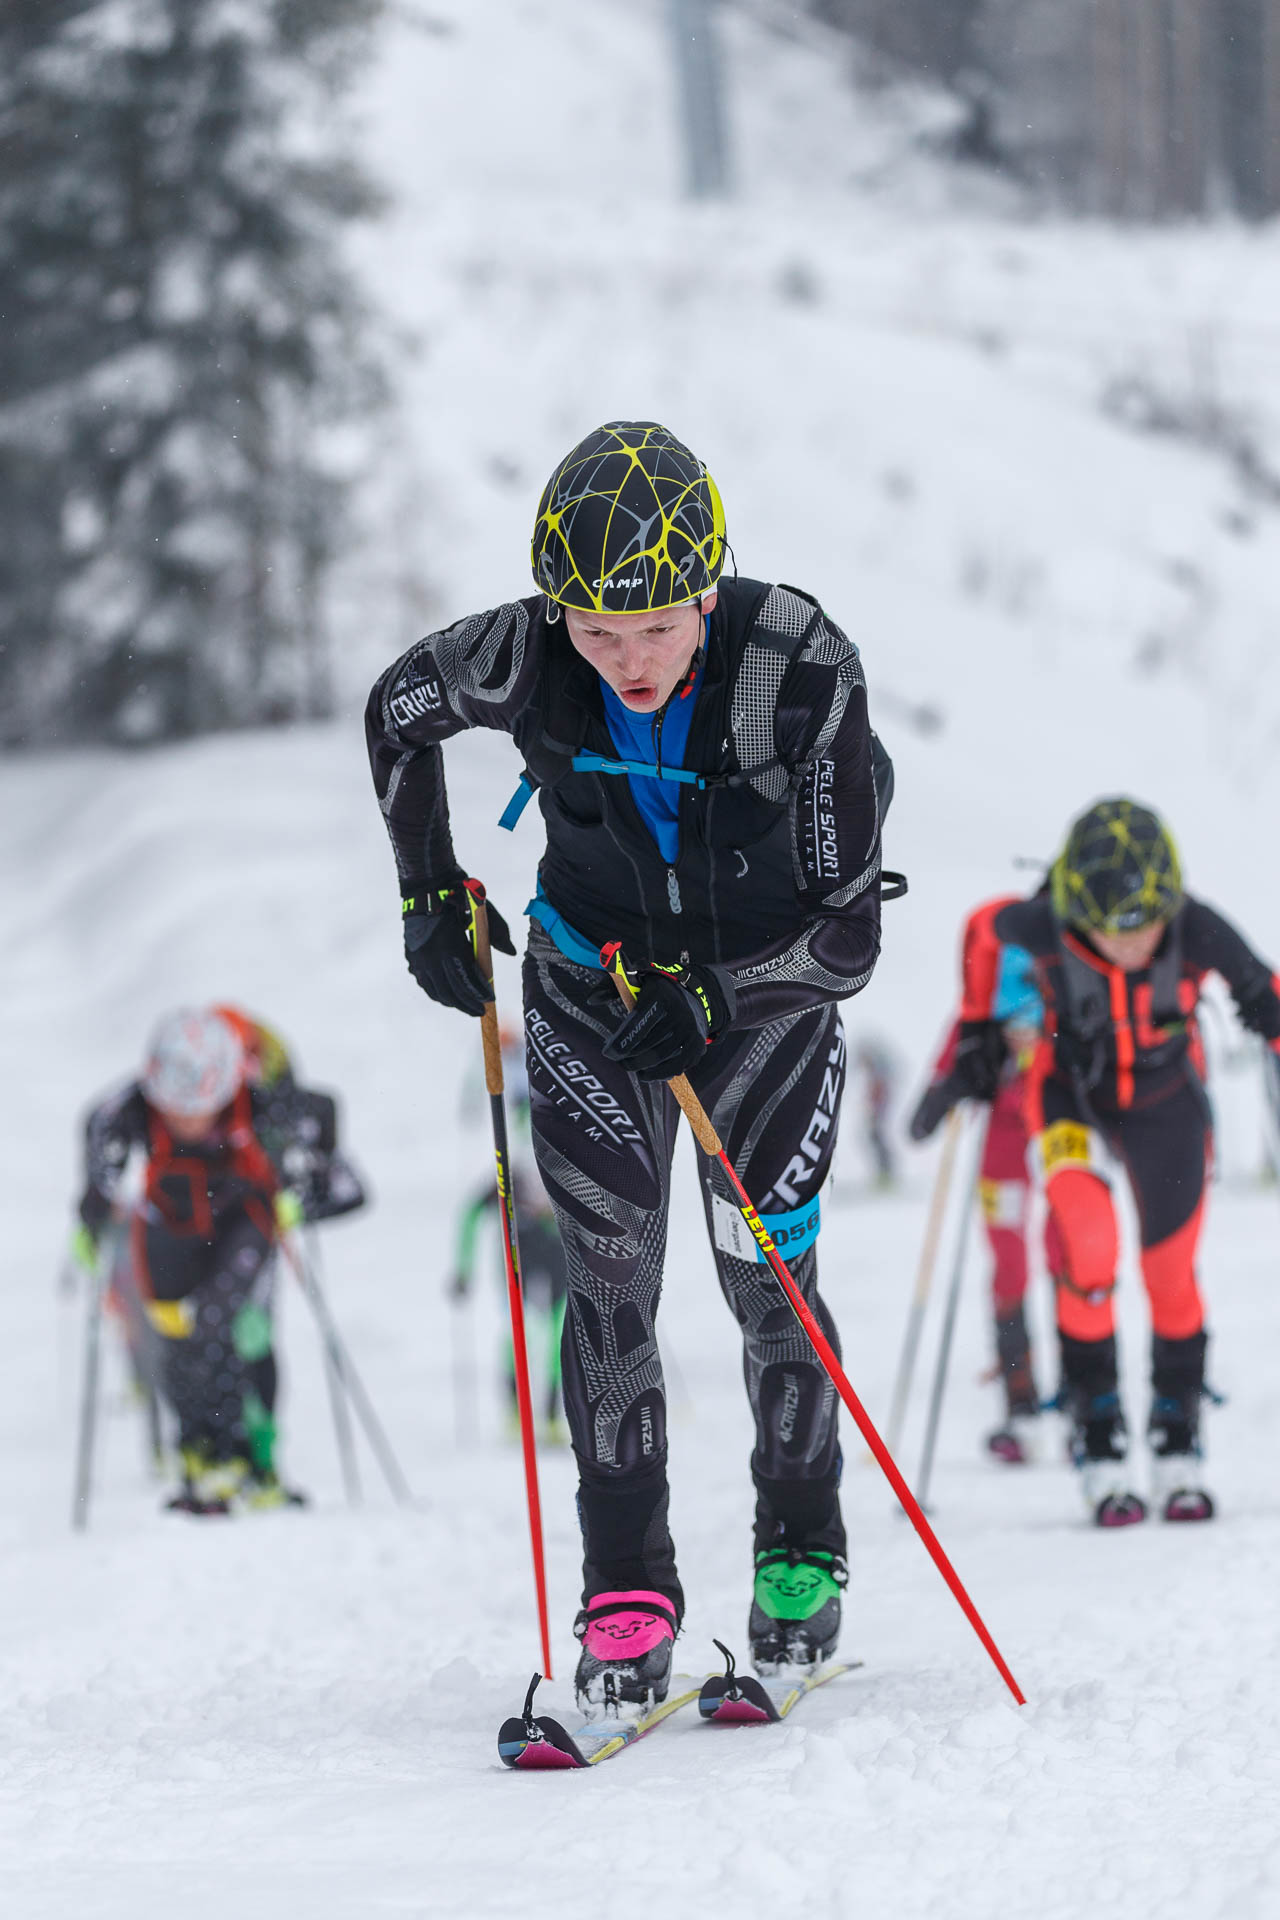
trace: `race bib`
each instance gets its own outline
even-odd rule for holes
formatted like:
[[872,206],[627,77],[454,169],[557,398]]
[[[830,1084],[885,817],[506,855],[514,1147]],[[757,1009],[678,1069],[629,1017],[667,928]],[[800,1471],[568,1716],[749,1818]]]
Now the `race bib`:
[[[782,1258],[787,1261],[815,1242],[820,1229],[820,1202],[815,1198],[803,1206],[788,1213],[763,1215],[759,1217]],[[739,1209],[718,1195],[713,1195],[713,1234],[716,1248],[735,1258],[767,1264],[764,1253]]]
[[1044,1178],[1048,1180],[1056,1174],[1073,1168],[1091,1171],[1105,1178],[1099,1144],[1093,1130],[1078,1121],[1062,1120],[1052,1124],[1039,1135],[1037,1144]]

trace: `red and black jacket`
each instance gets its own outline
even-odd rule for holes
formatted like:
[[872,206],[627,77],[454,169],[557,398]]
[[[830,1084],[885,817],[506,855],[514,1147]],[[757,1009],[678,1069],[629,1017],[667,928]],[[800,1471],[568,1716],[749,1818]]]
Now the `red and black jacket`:
[[[287,1080],[268,1087],[244,1086],[219,1117],[208,1139],[193,1145],[175,1143],[136,1080],[91,1109],[85,1124],[86,1185],[78,1208],[83,1221],[96,1233],[111,1216],[124,1170],[135,1150],[146,1156],[145,1201],[149,1210],[176,1234],[209,1237],[223,1208],[251,1196],[269,1232],[271,1204],[281,1184],[293,1186],[303,1196],[306,1218],[319,1218],[350,1210],[364,1201],[363,1187],[336,1148],[336,1106],[332,1096]],[[353,1192],[336,1200],[330,1190],[335,1172],[348,1180]]]
[[1072,1086],[1074,1076],[1060,1065],[1058,1043],[1064,1032],[1096,1044],[1097,1068],[1088,1087],[1089,1100],[1101,1111],[1115,1112],[1153,1103],[1185,1084],[1189,1069],[1202,1081],[1205,1068],[1196,1015],[1204,979],[1211,971],[1223,977],[1239,1007],[1261,1004],[1270,1047],[1280,1053],[1280,980],[1227,920],[1201,900],[1186,895],[1148,968],[1128,974],[1104,960],[1086,939],[1060,924],[1044,892],[1031,898],[1007,897],[984,904],[968,919],[964,935],[962,1020],[990,1020],[1003,946],[1018,946],[1031,954],[1046,1010],[1046,1037],[1037,1066],[1042,1076],[1055,1075]]

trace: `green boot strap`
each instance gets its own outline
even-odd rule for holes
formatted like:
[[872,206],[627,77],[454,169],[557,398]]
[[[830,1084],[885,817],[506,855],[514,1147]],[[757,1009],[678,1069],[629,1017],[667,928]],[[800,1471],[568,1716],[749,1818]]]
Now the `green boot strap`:
[[273,1331],[271,1316],[265,1308],[253,1302],[248,1302],[236,1312],[232,1322],[232,1338],[236,1354],[245,1363],[252,1364],[265,1358],[271,1352]]
[[250,1455],[255,1471],[262,1476],[270,1476],[274,1471],[274,1454],[277,1437],[277,1425],[258,1395],[250,1390],[243,1396],[242,1413]]
[[756,1555],[754,1600],[768,1616],[774,1619],[800,1621],[809,1619],[830,1600],[839,1596],[841,1589],[847,1582],[847,1573],[842,1562],[829,1552],[783,1549],[763,1550]]

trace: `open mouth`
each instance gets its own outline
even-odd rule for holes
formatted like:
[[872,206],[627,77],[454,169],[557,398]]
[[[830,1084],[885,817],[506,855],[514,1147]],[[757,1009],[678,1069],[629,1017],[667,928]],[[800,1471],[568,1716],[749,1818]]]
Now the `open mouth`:
[[620,697],[629,704],[644,705],[652,701],[656,694],[657,689],[655,683],[643,683],[625,686],[620,689]]

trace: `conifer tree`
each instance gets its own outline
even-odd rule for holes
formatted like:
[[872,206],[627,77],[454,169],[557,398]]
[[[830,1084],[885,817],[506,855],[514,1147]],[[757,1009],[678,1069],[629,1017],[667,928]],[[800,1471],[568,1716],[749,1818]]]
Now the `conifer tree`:
[[367,315],[338,254],[344,224],[375,211],[374,191],[327,133],[325,107],[375,21],[379,0],[8,0],[0,23],[0,518],[11,532],[0,560],[0,707],[8,740],[148,739],[318,712],[326,705],[321,587],[344,490],[325,453],[328,429],[373,399],[378,379],[364,344]]

